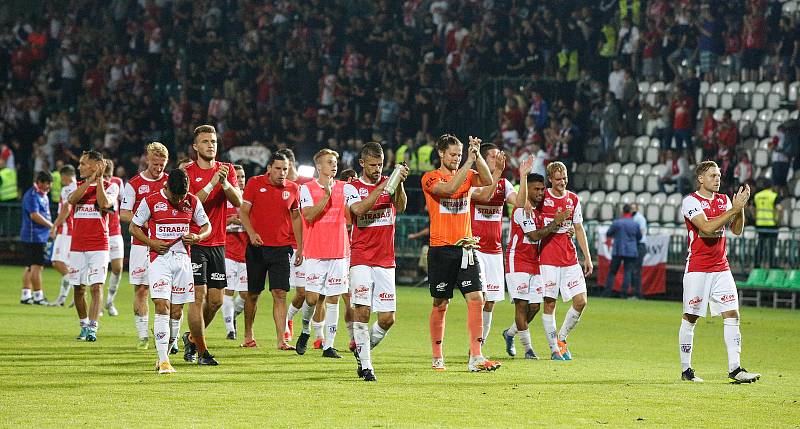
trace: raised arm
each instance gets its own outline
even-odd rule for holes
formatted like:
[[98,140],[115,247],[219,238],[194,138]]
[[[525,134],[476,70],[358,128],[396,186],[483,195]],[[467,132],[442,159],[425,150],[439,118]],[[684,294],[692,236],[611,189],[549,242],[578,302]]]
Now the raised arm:
[[[314,202],[310,198],[310,193],[307,187],[301,188],[301,201],[305,200],[306,202],[301,209],[302,214],[305,220],[310,223],[315,221],[314,220],[322,213],[329,202],[331,197],[331,184],[323,186],[324,194],[322,198],[316,204],[310,205]],[[306,194],[304,199],[303,193],[307,193]]]

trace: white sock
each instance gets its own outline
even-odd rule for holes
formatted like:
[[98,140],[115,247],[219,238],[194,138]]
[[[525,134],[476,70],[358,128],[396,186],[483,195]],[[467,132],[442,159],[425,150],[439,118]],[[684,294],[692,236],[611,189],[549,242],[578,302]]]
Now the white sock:
[[315,338],[318,339],[324,339],[324,329],[325,323],[324,321],[320,322],[314,321],[312,319],[311,324],[312,326],[315,334]]
[[740,367],[741,339],[739,320],[738,318],[725,318],[723,320],[724,340],[726,345],[728,357],[728,364],[729,372],[732,372]]
[[353,322],[354,340],[355,338],[356,348],[363,369],[373,369],[371,361],[371,347],[370,332],[368,323],[360,322]]
[[65,300],[69,294],[71,287],[69,283],[69,279],[68,275],[63,275],[61,279],[60,286],[60,288],[59,299],[63,299]]
[[530,332],[528,329],[517,332],[519,335],[519,339],[521,343],[525,348],[526,352],[529,350],[533,350],[531,343],[531,339]]
[[170,346],[177,341],[180,331],[182,320],[182,316],[178,319],[170,319]]
[[289,304],[287,312],[287,321],[285,329],[286,332],[290,331],[289,330],[289,322],[292,321],[295,316],[301,309],[296,307],[292,304]]
[[506,335],[513,337],[519,332],[516,325],[516,324],[515,320],[511,325],[506,331]]
[[234,298],[233,296],[234,315],[233,317],[235,318],[244,311],[244,302],[245,302],[243,298],[237,294]]
[[107,297],[106,301],[108,306],[109,305],[113,304],[118,288],[121,278],[121,274],[116,274],[112,272],[110,276]]
[[339,305],[338,304],[325,303],[326,312],[325,319],[325,324],[327,328],[327,334],[324,340],[323,350],[333,347],[334,342],[337,330],[339,315]]
[[134,316],[137,335],[139,339],[144,339],[149,338],[148,329],[148,321],[149,317],[147,315],[143,316],[138,316]]
[[684,319],[682,319],[679,331],[679,349],[682,372],[691,367],[691,362],[695,324],[691,323]]
[[33,291],[33,297],[34,301],[41,301],[43,298],[44,300],[44,294],[42,290],[36,290],[38,291]]
[[559,351],[556,335],[556,329],[555,314],[550,315],[550,314],[543,313],[541,318],[545,334],[552,353]]
[[25,300],[32,299],[32,293],[31,289],[22,289],[21,298],[21,300]]
[[482,335],[483,343],[487,339],[491,328],[492,318],[493,312],[489,311],[482,311],[483,319],[483,326]]
[[96,333],[98,329],[99,325],[99,322],[96,320],[89,320],[88,327],[90,331]]
[[370,344],[373,349],[379,345],[386,335],[387,331],[380,327],[377,321],[372,325],[370,336]]
[[235,332],[235,329],[233,321],[234,315],[234,301],[233,297],[223,293],[223,301],[221,309],[222,314],[227,333],[228,332]]
[[580,319],[581,313],[580,313],[572,307],[570,307],[566,315],[563,323],[558,335],[558,339],[561,341],[566,341],[567,338],[572,329],[577,325]]
[[314,307],[310,306],[304,301],[304,302],[301,308],[302,329],[302,333],[310,334],[310,327],[309,327],[314,311]]
[[153,331],[155,340],[155,344],[158,355],[159,362],[163,362],[168,360],[169,332],[170,334],[170,319],[169,315],[163,314],[154,314],[154,320]]
[[84,319],[79,319],[80,326],[81,328],[85,328],[89,326],[89,322],[90,322],[88,318],[82,318]]
[[351,340],[355,340],[354,333],[354,322],[350,321],[351,322],[346,322],[346,328],[350,337]]

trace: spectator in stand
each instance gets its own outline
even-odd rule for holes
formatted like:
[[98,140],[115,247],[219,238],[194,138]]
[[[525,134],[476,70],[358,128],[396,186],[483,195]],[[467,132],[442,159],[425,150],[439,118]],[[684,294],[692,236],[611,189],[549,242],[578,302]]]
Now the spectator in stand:
[[742,32],[743,45],[742,64],[745,80],[759,80],[759,72],[762,60],[765,54],[765,50],[767,41],[766,28],[766,22],[763,15],[765,11],[758,8],[753,8],[745,17]]
[[661,77],[661,59],[660,55],[661,41],[662,37],[659,31],[658,22],[653,18],[648,18],[647,32],[646,30],[643,36],[642,63],[642,77],[650,83]]
[[739,135],[737,125],[733,122],[731,112],[726,110],[723,114],[722,121],[718,123],[713,136],[717,144],[726,148],[733,154],[739,142]]
[[692,156],[693,147],[692,138],[693,119],[692,114],[694,108],[694,104],[691,98],[687,95],[685,89],[679,85],[671,104],[670,109],[672,116],[672,121],[673,127],[672,131],[675,143],[675,149],[678,151],[686,151],[688,156]]
[[676,185],[675,191],[682,195],[686,195],[686,192],[691,189],[690,179],[691,174],[688,161],[679,151],[671,149],[667,151],[664,165],[665,169],[663,174],[659,180],[659,191],[666,193],[666,185]]
[[609,91],[605,95],[605,105],[602,110],[600,127],[601,139],[601,150],[605,157],[609,158],[613,155],[614,143],[616,141],[620,128],[620,116],[616,101],[613,93]]
[[739,156],[739,161],[734,170],[734,177],[736,180],[736,188],[745,184],[751,184],[752,182],[754,169],[752,164],[749,159],[747,152],[742,152]]
[[717,123],[714,117],[714,108],[703,108],[703,125],[701,133],[698,140],[699,140],[702,146],[703,154],[703,160],[710,160],[715,156],[717,149],[717,145],[715,139],[715,133],[717,129]]
[[728,65],[728,78],[732,80],[741,79],[741,66],[742,46],[741,29],[733,15],[729,15],[725,17],[725,29],[723,33],[725,48],[725,54]]
[[640,35],[638,27],[632,24],[630,19],[626,17],[622,21],[618,34],[617,43],[617,51],[622,62],[625,66],[635,71],[638,69],[638,61],[639,43]]
[[623,86],[625,73],[621,66],[621,62],[615,59],[612,63],[612,70],[608,76],[608,89],[614,96],[618,100],[623,100]]
[[532,92],[531,102],[528,115],[533,117],[537,128],[543,130],[548,124],[548,120],[549,104],[542,97],[541,92],[537,89],[533,89]]
[[713,12],[708,4],[702,4],[700,19],[696,24],[696,29],[699,34],[698,45],[700,64],[700,72],[703,79],[709,81],[715,80],[717,63],[719,55],[723,52],[722,23],[715,17]]
[[561,124],[556,141],[555,158],[556,159],[564,163],[571,172],[572,170],[572,165],[575,158],[573,154],[577,153],[581,149],[578,145],[580,132],[572,123],[572,119],[568,114],[564,114],[561,119]]
[[789,151],[786,145],[786,134],[784,125],[780,125],[776,134],[772,139],[769,145],[771,152],[771,179],[774,185],[785,191],[786,189],[789,166],[790,162]]

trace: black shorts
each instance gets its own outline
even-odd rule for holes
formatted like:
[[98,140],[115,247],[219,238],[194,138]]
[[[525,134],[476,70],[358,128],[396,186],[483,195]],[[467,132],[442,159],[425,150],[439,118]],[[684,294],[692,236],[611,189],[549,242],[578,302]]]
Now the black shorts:
[[194,281],[194,285],[205,285],[209,288],[218,289],[224,289],[227,284],[226,280],[225,259],[225,246],[209,246],[193,245],[191,248],[191,259]]
[[248,279],[248,292],[257,293],[264,291],[268,274],[269,278],[269,290],[281,290],[290,291],[290,286],[289,282],[291,270],[290,260],[293,250],[291,246],[262,246],[256,247],[248,244],[246,251],[246,263]]
[[429,248],[427,260],[428,264],[428,273],[430,293],[433,298],[448,299],[453,298],[453,290],[457,287],[463,295],[472,292],[482,292],[482,284],[478,259],[472,249],[474,265],[467,265],[466,269],[461,269],[463,248],[456,246],[437,246]]
[[23,262],[25,266],[37,265],[41,266],[45,266],[45,259],[46,243],[38,243],[20,242],[21,248],[21,252],[23,256]]

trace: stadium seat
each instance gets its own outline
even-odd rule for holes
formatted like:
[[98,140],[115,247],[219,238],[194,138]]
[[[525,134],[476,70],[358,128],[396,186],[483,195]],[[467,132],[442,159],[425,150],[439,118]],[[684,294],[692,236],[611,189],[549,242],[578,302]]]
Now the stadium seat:
[[586,161],[594,163],[599,161],[600,157],[600,147],[593,145],[589,145],[584,149],[584,154]]
[[593,192],[589,200],[594,203],[599,204],[603,202],[604,202],[606,194],[605,191],[600,190],[598,191]]
[[663,223],[674,222],[676,214],[676,208],[666,203],[662,208],[660,221]]
[[768,270],[759,268],[753,268],[750,272],[746,281],[737,283],[737,288],[758,288],[763,287],[766,282]]
[[774,116],[774,110],[769,108],[760,111],[758,115],[758,120],[767,122],[772,120],[773,114]]
[[634,140],[633,145],[635,147],[640,147],[644,148],[649,146],[650,137],[648,136],[640,136]]
[[651,174],[651,175],[646,178],[646,190],[651,193],[655,193],[659,191],[659,177]]
[[588,174],[577,173],[570,176],[570,181],[576,190],[581,190],[586,189],[586,183]]
[[598,214],[598,204],[590,201],[586,203],[583,207],[583,215],[585,219],[596,219]]
[[610,163],[605,166],[605,173],[614,175],[618,174],[621,168],[621,164],[618,162],[612,162],[614,163]]
[[647,149],[645,153],[645,162],[649,163],[650,164],[657,164],[659,160],[659,149],[651,147],[647,148]]
[[713,116],[714,120],[718,122],[722,121],[724,113],[727,112],[725,111],[731,108],[729,107],[727,108],[719,108],[714,111]]
[[654,137],[652,138],[651,138],[649,143],[649,147],[660,149],[661,146],[660,141],[658,138]]
[[769,126],[769,122],[758,120],[754,123],[754,127],[753,131],[758,138],[763,138],[768,136]]
[[793,195],[796,197],[800,197],[800,180],[798,180],[797,182],[796,180],[793,190]]
[[783,123],[781,122],[773,119],[773,120],[769,122],[768,132],[767,136],[772,136],[776,135],[778,131],[778,127]]
[[784,282],[784,288],[800,290],[800,270],[790,270],[786,275]]
[[782,6],[782,14],[787,16],[791,16],[795,14],[797,12],[798,6],[797,2],[793,1],[786,1]]
[[636,202],[641,205],[646,205],[650,204],[651,198],[651,194],[647,192],[641,192],[636,195]]
[[638,164],[644,162],[644,155],[645,149],[641,147],[631,147],[630,150],[628,161]]
[[734,94],[731,94],[726,92],[726,93],[721,94],[720,98],[719,99],[719,105],[722,109],[726,109],[728,110],[733,108],[734,106]]
[[624,175],[631,176],[636,173],[636,164],[634,163],[628,163],[624,165],[620,168],[620,173]]
[[762,93],[755,93],[751,95],[750,107],[754,109],[759,110],[764,108],[766,104],[766,95]]
[[664,82],[658,81],[651,84],[649,90],[652,93],[664,92]]
[[725,90],[726,84],[723,82],[716,82],[712,84],[711,85],[709,89],[709,93],[716,94],[722,94]]
[[646,219],[653,221],[653,222],[659,219],[661,214],[660,211],[661,211],[661,207],[655,204],[649,204],[646,209],[645,214]]
[[772,121],[784,122],[785,121],[789,119],[789,111],[786,109],[781,109],[774,112],[772,117]]
[[709,90],[710,86],[708,82],[706,81],[702,81],[700,85],[700,93],[701,95],[705,95]]
[[724,90],[725,93],[736,94],[740,92],[741,85],[739,81],[732,81],[728,83],[727,83]]
[[781,100],[786,97],[786,88],[783,81],[780,81],[773,83],[772,86],[770,93],[779,95],[781,98]]
[[774,93],[769,93],[771,94],[768,94],[766,106],[770,109],[779,109],[781,105],[782,100],[782,96],[778,94]]
[[755,91],[756,93],[760,93],[765,95],[769,94],[772,90],[772,83],[767,81],[762,81],[756,85]]
[[796,81],[790,84],[789,88],[788,99],[790,102],[794,102],[797,100],[798,96],[798,92],[800,89],[800,82]]
[[630,189],[631,183],[631,175],[621,174],[616,177],[616,183],[615,188],[620,192],[626,192]]
[[621,197],[621,193],[617,191],[615,191],[607,193],[604,202],[605,202],[609,203],[615,206],[619,203]]
[[587,190],[583,190],[579,192],[578,191],[578,196],[581,202],[588,202],[591,196],[591,191]]
[[630,183],[630,187],[631,191],[636,192],[643,192],[645,189],[646,181],[645,176],[637,174],[632,177]]
[[609,192],[614,190],[616,185],[616,180],[618,176],[619,175],[613,174],[605,174],[601,177],[603,177],[603,189]]
[[580,163],[577,167],[575,171],[575,173],[580,174],[587,174],[592,171],[591,170],[592,165],[589,163],[584,162],[586,163]]
[[742,110],[737,108],[730,110],[731,115],[731,119],[735,122],[740,120],[742,115]]
[[604,173],[605,171],[605,164],[601,163],[596,163],[592,165],[592,167],[591,172],[596,173]]
[[652,168],[652,164],[639,164],[636,169],[635,174],[639,175],[646,176],[650,174]]
[[662,164],[656,164],[658,165],[653,165],[651,171],[651,175],[654,175],[658,177],[661,177],[664,173],[666,169],[666,166]]
[[791,119],[796,119],[800,118],[800,110],[792,110],[789,116],[790,116]]
[[753,161],[754,165],[761,167],[766,167],[769,163],[769,155],[768,151],[761,149],[757,149],[755,152],[755,156]]
[[719,107],[719,100],[720,94],[709,92],[704,98],[702,103],[702,107],[711,108],[715,108]]
[[767,138],[763,138],[758,141],[756,148],[758,149],[765,150],[769,150],[772,139],[768,137]]
[[770,269],[764,282],[763,286],[771,288],[782,288],[786,277],[786,272],[781,269]]
[[[636,201],[636,194],[633,192],[627,192],[623,194],[622,194],[620,198],[620,203],[625,204],[630,204]],[[788,213],[788,209],[786,212]]]
[[750,109],[743,111],[742,115],[740,119],[743,121],[751,122],[755,121],[758,115],[758,111],[755,109]]
[[676,207],[680,206],[682,204],[683,196],[679,193],[673,193],[668,196],[666,200],[666,204],[669,205]]
[[651,204],[655,204],[656,205],[661,206],[665,205],[667,199],[667,195],[664,193],[659,192],[652,195],[652,197],[650,201]]
[[649,82],[645,81],[640,81],[638,84],[638,90],[640,94],[643,94],[648,92],[650,86]]
[[800,228],[800,211],[794,210],[791,215],[791,222],[790,226],[793,228]]
[[602,175],[592,172],[594,173],[589,173],[586,177],[585,188],[589,190],[595,190],[601,188],[601,183]]
[[599,214],[599,219],[602,221],[610,221],[614,219],[614,210],[615,206],[609,203],[604,203],[600,205]]

